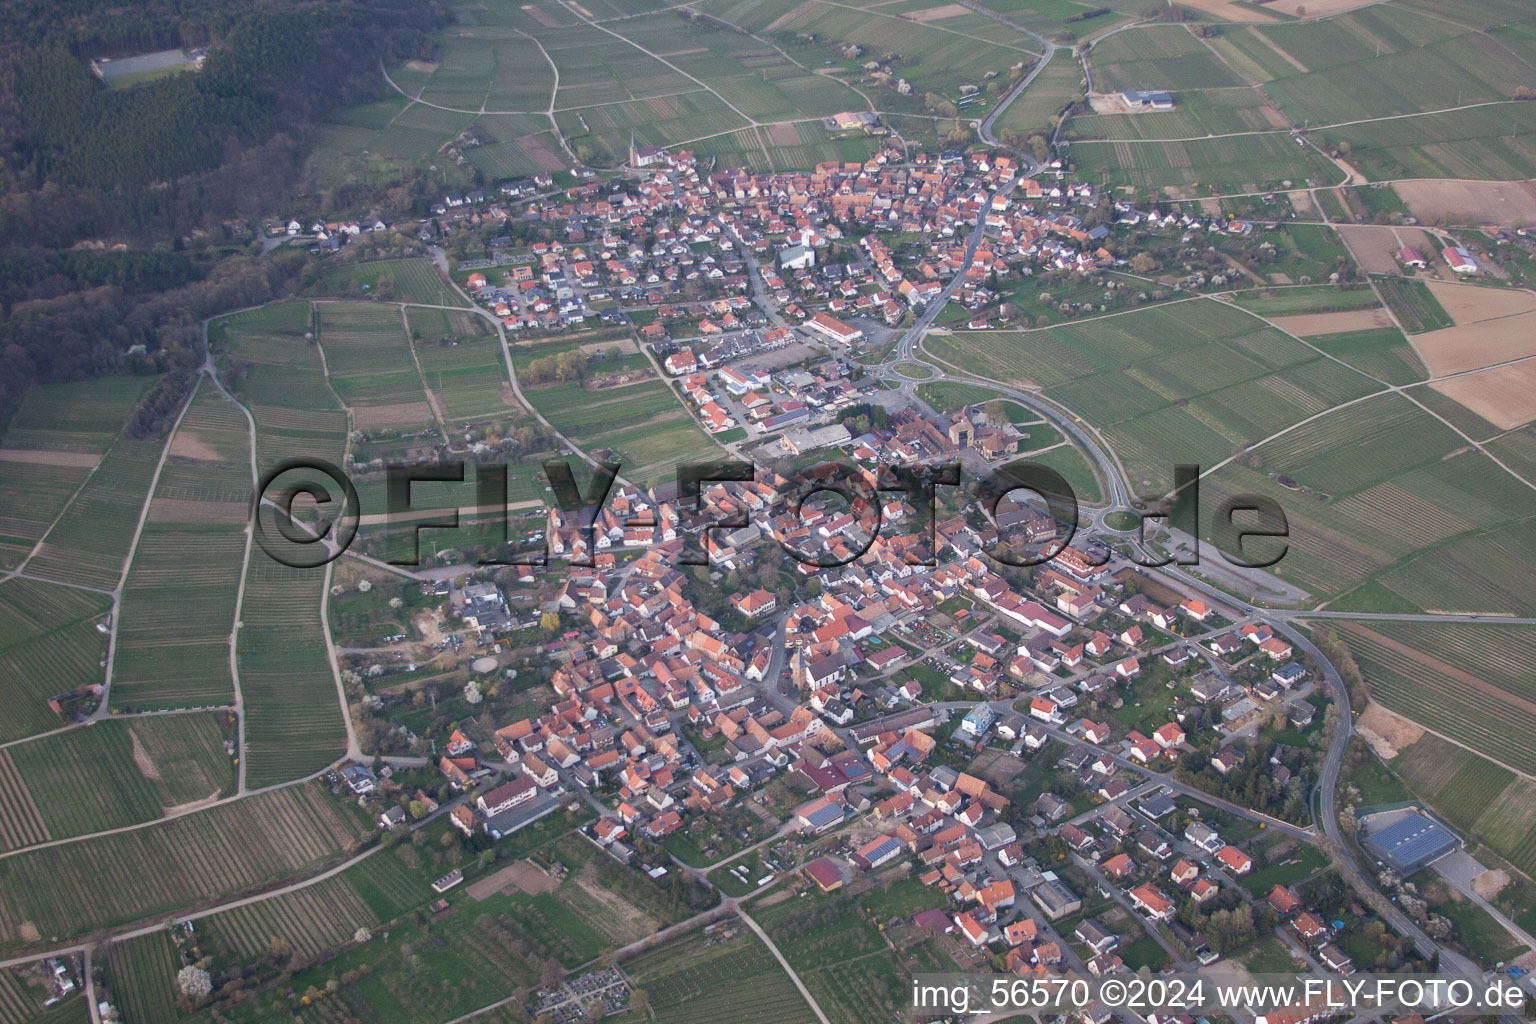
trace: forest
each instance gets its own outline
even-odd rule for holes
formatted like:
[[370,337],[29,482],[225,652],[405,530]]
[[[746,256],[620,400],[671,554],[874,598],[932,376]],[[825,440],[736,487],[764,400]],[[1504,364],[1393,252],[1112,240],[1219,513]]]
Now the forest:
[[[228,242],[242,236],[230,228],[293,204],[295,183],[308,155],[313,124],[332,110],[376,99],[381,92],[380,61],[435,56],[431,33],[451,20],[443,0],[332,0],[321,5],[283,0],[253,6],[244,0],[152,0],[127,7],[108,0],[0,0],[0,426],[29,385],[116,372],[157,372],[195,364],[201,357],[201,318],[279,295],[296,280],[303,262],[286,257],[259,263]],[[132,88],[110,89],[91,72],[90,60],[176,47],[206,47],[203,70],[161,78]]]

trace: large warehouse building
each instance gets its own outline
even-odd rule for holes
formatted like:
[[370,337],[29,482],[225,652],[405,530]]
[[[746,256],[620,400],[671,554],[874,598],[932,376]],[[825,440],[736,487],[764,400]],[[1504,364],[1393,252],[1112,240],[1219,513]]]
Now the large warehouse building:
[[1405,877],[1461,848],[1462,840],[1440,823],[1417,812],[1409,812],[1365,836],[1365,845],[1382,860]]

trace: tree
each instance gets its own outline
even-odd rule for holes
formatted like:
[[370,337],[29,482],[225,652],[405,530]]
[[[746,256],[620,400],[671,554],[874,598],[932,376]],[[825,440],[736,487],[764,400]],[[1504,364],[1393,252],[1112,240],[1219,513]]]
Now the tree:
[[365,926],[360,926],[354,934],[353,938],[354,942],[361,943],[365,943],[372,940],[372,933],[370,929]]
[[207,998],[212,993],[212,981],[208,972],[196,966],[186,966],[177,973],[177,984],[180,994],[195,1004]]
[[541,614],[539,622],[541,630],[547,633],[552,633],[558,629],[560,624],[558,613],[551,611],[546,611]]
[[540,984],[542,988],[551,989],[558,987],[564,976],[564,970],[558,962],[551,958],[547,958],[540,967]]
[[1130,265],[1133,272],[1143,275],[1151,273],[1157,266],[1156,260],[1149,253],[1141,252],[1131,256]]
[[266,954],[267,959],[275,966],[281,967],[287,964],[292,958],[292,951],[290,943],[285,939],[279,936],[269,938]]

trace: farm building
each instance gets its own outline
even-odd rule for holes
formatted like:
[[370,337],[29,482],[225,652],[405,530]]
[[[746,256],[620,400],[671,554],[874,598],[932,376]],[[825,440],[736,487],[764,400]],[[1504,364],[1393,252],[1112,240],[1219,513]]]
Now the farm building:
[[1416,812],[1410,812],[1365,836],[1365,843],[1372,852],[1405,877],[1461,848],[1462,840],[1438,822]]
[[806,865],[803,871],[823,892],[832,892],[842,887],[843,881],[841,872],[834,861],[827,857],[821,857]]
[[863,846],[853,854],[854,863],[868,870],[874,870],[896,858],[903,850],[903,844],[893,836],[884,836]]
[[1171,93],[1165,90],[1144,91],[1140,90],[1127,90],[1121,94],[1121,98],[1128,108],[1133,111],[1164,111],[1174,109],[1174,102]]
[[1471,255],[1465,248],[1458,246],[1448,246],[1443,252],[1443,256],[1448,267],[1455,273],[1459,275],[1477,273],[1478,265]]

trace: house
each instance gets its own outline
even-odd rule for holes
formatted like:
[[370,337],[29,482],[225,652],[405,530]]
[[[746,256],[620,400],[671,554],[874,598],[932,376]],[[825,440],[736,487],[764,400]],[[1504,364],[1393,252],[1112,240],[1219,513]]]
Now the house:
[[1216,857],[1234,875],[1240,877],[1250,872],[1253,866],[1252,858],[1234,846],[1226,845],[1216,852]]
[[1154,732],[1153,738],[1160,747],[1166,750],[1178,747],[1184,743],[1186,736],[1184,731],[1178,724],[1171,722],[1164,725]]
[[1182,887],[1192,883],[1198,877],[1199,871],[1198,867],[1189,860],[1181,858],[1170,871],[1170,876],[1174,883]]
[[1130,890],[1129,896],[1135,906],[1152,919],[1162,921],[1169,920],[1173,915],[1175,908],[1174,902],[1149,882]]
[[396,806],[390,808],[379,816],[379,827],[387,831],[405,824],[406,814],[403,808]]
[[1126,853],[1120,853],[1108,860],[1102,865],[1102,869],[1105,874],[1116,881],[1122,881],[1135,873],[1136,867],[1135,863]]
[[1267,901],[1276,914],[1283,918],[1296,911],[1301,905],[1301,900],[1293,890],[1277,883],[1267,897]]
[[1329,932],[1327,927],[1321,919],[1308,910],[1299,915],[1294,921],[1292,926],[1301,937],[1311,943],[1315,943],[1327,938]]
[[496,817],[535,798],[538,791],[538,785],[532,778],[524,775],[501,785],[480,796],[476,801],[476,805],[481,814],[488,818]]
[[1087,918],[1078,925],[1074,932],[1074,937],[1087,946],[1096,954],[1103,953],[1116,947],[1119,942],[1119,936],[1104,928],[1095,918]]

